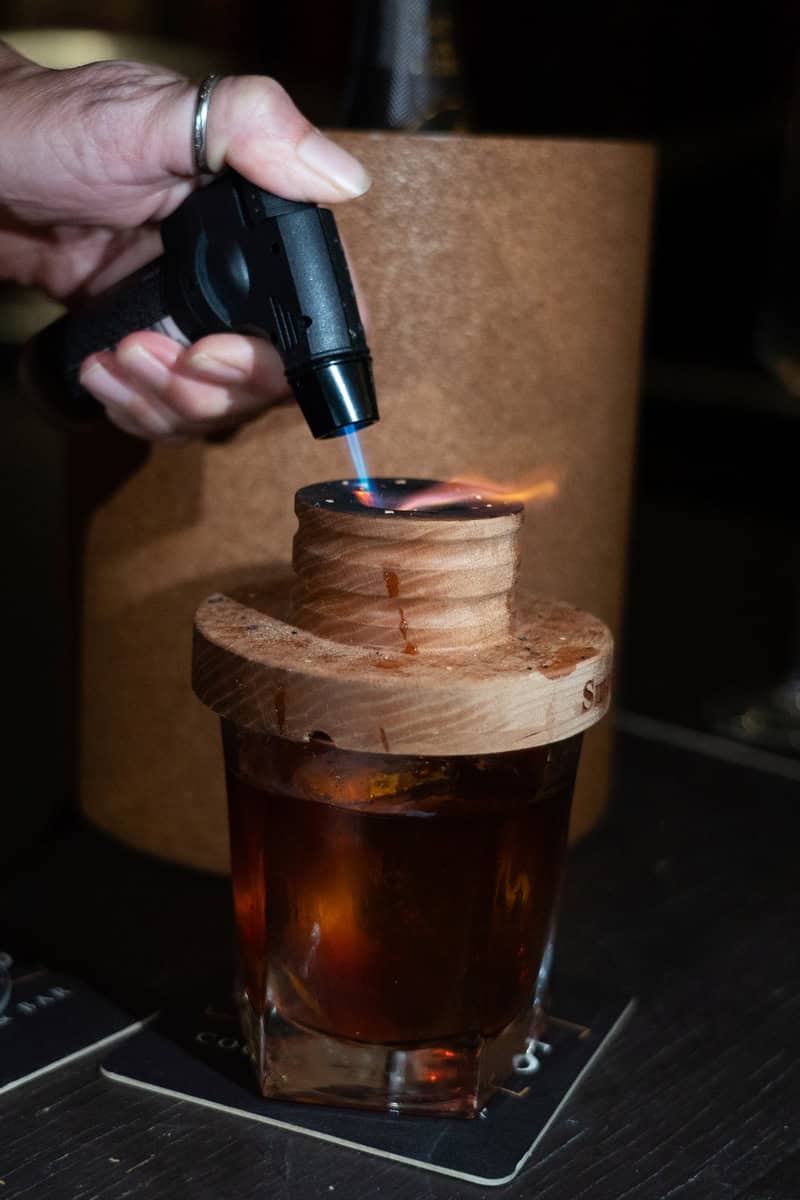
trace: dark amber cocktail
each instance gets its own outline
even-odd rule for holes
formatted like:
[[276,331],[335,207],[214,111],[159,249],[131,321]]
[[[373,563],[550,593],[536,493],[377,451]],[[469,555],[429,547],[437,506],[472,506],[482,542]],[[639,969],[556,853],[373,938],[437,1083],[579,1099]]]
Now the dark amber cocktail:
[[238,932],[242,1012],[264,1095],[401,1110],[473,1115],[511,1071],[513,1058],[534,1034],[560,883],[580,736],[535,749],[475,757],[410,757],[349,752],[315,739],[303,744],[244,730],[224,720],[234,890]]

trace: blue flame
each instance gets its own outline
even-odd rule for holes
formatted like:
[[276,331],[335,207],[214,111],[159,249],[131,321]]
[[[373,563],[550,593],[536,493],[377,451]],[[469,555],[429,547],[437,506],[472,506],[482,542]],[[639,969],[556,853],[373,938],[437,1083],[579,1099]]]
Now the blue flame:
[[361,487],[368,492],[371,487],[370,481],[356,427],[348,425],[344,432],[356,476]]

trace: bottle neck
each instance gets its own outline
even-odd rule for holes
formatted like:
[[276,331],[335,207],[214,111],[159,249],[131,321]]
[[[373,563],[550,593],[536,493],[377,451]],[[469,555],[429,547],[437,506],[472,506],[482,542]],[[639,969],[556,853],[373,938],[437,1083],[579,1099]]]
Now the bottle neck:
[[352,70],[343,110],[343,123],[352,128],[387,129],[424,132],[464,130],[468,128],[462,60],[458,43],[457,6],[441,0],[362,0],[357,6]]

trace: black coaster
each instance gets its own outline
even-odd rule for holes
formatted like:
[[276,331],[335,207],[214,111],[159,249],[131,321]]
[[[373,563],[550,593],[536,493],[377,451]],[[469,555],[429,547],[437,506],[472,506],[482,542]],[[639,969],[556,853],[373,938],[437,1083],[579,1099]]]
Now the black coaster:
[[108,1046],[127,1035],[141,1031],[146,1023],[134,1019],[108,1002],[79,980],[43,967],[6,966],[7,955],[0,957],[0,1094],[11,1090],[43,1074],[94,1050]]
[[263,1099],[256,1091],[252,1073],[233,1013],[210,1003],[204,1010],[166,1018],[116,1050],[100,1069],[107,1078],[341,1145],[475,1183],[501,1185],[513,1179],[527,1161],[577,1085],[633,1009],[634,1003],[583,984],[564,984],[556,994],[554,1010],[563,1015],[552,1019],[536,1054],[539,1066],[535,1073],[515,1074],[475,1120],[382,1114]]

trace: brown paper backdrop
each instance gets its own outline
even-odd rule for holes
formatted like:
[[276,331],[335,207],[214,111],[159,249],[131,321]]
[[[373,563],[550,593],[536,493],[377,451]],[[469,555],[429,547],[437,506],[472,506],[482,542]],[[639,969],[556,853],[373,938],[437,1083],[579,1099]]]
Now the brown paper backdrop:
[[[522,533],[522,584],[588,608],[618,630],[622,592],[653,173],[652,149],[630,144],[347,133],[338,138],[364,160],[375,182],[367,198],[338,209],[339,222],[367,304],[382,421],[361,437],[371,473],[449,477],[473,471],[504,481],[553,467],[563,476],[558,498],[529,513]],[[217,721],[192,695],[189,684],[192,614],[206,593],[255,578],[264,564],[290,555],[294,490],[305,483],[352,474],[343,444],[312,441],[294,405],[270,412],[223,445],[157,450],[94,512],[87,533],[84,581],[81,782],[82,805],[92,821],[135,846],[190,864],[223,870],[228,866],[224,789]],[[608,778],[609,722],[587,735],[572,832],[590,828],[604,808]]]

